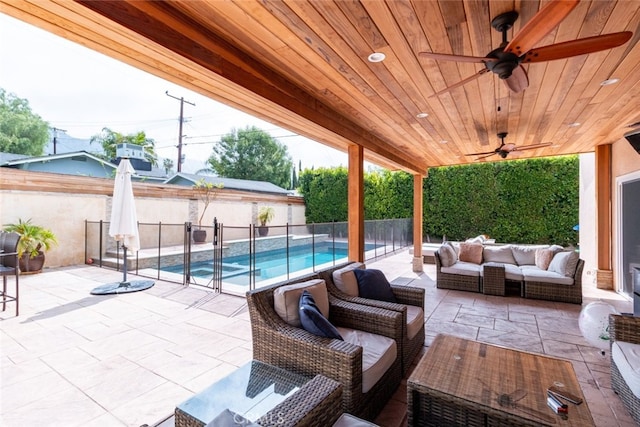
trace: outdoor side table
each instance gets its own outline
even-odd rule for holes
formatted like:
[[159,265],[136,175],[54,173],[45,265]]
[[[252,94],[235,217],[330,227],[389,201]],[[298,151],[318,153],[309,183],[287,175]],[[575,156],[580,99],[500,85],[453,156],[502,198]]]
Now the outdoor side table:
[[[248,363],[177,406],[175,410],[175,427],[203,427],[217,417],[228,411],[252,422],[262,425],[286,425],[293,420],[304,418],[306,413],[312,412],[314,417],[313,425],[332,424],[339,415],[342,396],[342,389],[339,383],[326,377],[318,376],[312,379],[256,360]],[[313,402],[312,408],[307,402]],[[270,412],[275,409],[277,413]]]
[[505,296],[505,269],[504,265],[497,263],[488,263],[483,266],[483,294],[492,295]]

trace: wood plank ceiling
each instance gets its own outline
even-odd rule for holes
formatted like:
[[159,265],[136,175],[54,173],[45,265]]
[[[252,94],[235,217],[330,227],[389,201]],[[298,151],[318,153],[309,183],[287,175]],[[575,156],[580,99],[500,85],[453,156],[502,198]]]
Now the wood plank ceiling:
[[[475,162],[477,157],[464,154],[491,151],[499,146],[498,132],[508,132],[505,142],[520,146],[550,142],[549,147],[511,153],[508,159],[589,152],[597,145],[616,142],[640,120],[640,1],[583,1],[536,46],[622,31],[633,31],[632,38],[621,47],[565,59],[524,65],[530,86],[520,94],[512,92],[491,72],[441,95],[430,96],[484,69],[484,64],[437,61],[420,56],[419,51],[483,57],[502,43],[501,34],[489,25],[494,16],[514,9],[520,16],[508,34],[509,41],[547,2],[534,1],[468,1],[456,0],[426,1],[332,0],[140,1],[0,0],[0,11],[43,28],[332,147],[344,150],[352,143],[363,145],[366,158],[387,168],[423,173],[430,167]],[[386,54],[384,62],[372,63],[366,58],[375,51]],[[601,86],[602,80],[620,78],[617,84]],[[503,161],[497,154],[482,161]]]

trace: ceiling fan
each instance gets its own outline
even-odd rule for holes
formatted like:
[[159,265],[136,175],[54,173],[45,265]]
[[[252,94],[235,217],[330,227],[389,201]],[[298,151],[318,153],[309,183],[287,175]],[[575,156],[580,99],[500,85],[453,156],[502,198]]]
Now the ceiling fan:
[[507,39],[507,31],[512,28],[519,15],[514,11],[507,12],[497,16],[492,20],[491,25],[495,30],[502,33],[502,42],[500,46],[490,52],[484,57],[445,54],[426,52],[420,52],[418,55],[436,60],[483,63],[486,67],[472,76],[429,96],[434,97],[467,83],[490,71],[498,75],[510,90],[517,93],[527,88],[529,84],[527,73],[521,63],[541,62],[566,58],[613,48],[625,43],[632,37],[632,32],[626,31],[596,36],[569,41],[536,48],[534,46],[565,19],[570,12],[577,6],[579,0],[553,0],[548,3],[526,24],[521,29],[509,43]]
[[486,152],[465,154],[467,156],[480,156],[475,160],[481,160],[496,154],[502,158],[506,158],[509,154],[509,153],[534,149],[545,147],[552,145],[551,143],[545,143],[522,146],[519,147],[514,144],[505,144],[504,139],[508,134],[507,132],[501,132],[496,135],[501,139],[501,145],[493,151]]

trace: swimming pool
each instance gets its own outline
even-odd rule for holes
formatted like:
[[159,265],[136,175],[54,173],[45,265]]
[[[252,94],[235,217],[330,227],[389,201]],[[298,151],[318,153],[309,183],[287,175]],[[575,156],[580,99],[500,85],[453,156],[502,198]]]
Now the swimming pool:
[[[287,252],[286,248],[255,253],[255,281],[258,282],[278,277],[308,269],[324,264],[346,262],[348,258],[348,251],[346,243],[336,242],[335,246],[331,241],[313,244],[289,247],[288,270],[287,272]],[[250,259],[248,254],[222,258],[222,280],[227,283],[249,286],[251,270]],[[208,280],[213,277],[213,260],[191,263],[191,276]],[[182,264],[177,266],[163,267],[163,271],[183,274],[184,270]],[[376,245],[370,244],[364,246],[366,250],[375,249]]]

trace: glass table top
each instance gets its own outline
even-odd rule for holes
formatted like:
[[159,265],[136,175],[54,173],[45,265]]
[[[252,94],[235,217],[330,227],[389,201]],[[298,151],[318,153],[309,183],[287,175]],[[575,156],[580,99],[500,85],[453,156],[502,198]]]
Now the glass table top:
[[206,424],[227,409],[251,421],[255,421],[294,393],[309,380],[309,378],[257,361],[252,361],[241,367],[227,376],[219,380],[204,390],[177,406],[181,411]]

